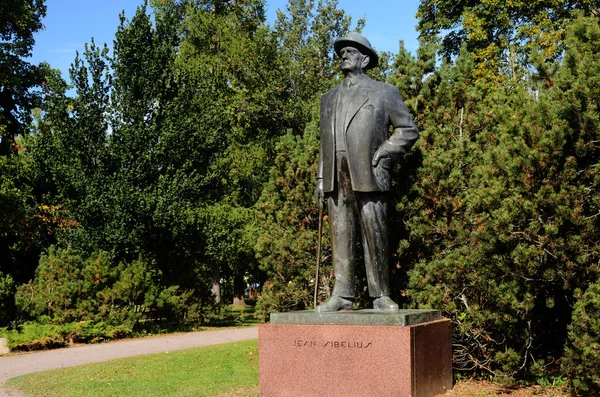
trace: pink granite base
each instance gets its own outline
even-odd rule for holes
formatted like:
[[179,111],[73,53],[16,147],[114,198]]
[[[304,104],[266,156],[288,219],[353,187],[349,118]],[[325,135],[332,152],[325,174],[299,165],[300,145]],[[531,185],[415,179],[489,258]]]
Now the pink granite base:
[[259,378],[260,396],[267,397],[302,396],[383,396],[429,397],[442,394],[452,388],[451,320],[444,319],[411,326],[302,325],[280,324],[267,324],[259,326]]

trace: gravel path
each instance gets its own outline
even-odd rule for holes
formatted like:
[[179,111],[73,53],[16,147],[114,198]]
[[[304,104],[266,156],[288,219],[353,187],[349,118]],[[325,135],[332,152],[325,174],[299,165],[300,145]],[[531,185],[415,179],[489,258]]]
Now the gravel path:
[[3,387],[4,382],[10,378],[31,373],[112,360],[116,359],[204,346],[254,339],[258,338],[258,327],[230,329],[215,331],[205,331],[159,336],[74,347],[10,356],[0,357],[0,397],[19,397],[23,395]]

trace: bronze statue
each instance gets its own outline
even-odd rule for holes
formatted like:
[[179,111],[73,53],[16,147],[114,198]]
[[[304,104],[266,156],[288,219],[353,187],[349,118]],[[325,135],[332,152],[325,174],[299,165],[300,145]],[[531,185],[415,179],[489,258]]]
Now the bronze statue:
[[[334,49],[341,59],[341,68],[345,77],[341,84],[322,96],[320,108],[320,122],[321,144],[315,193],[320,207],[327,199],[335,283],[331,298],[314,310],[325,312],[352,308],[354,297],[355,250],[358,226],[360,228],[369,292],[375,310],[398,311],[398,306],[389,296],[388,204],[391,186],[391,173],[393,162],[410,149],[420,134],[396,87],[370,79],[363,71],[378,66],[378,57],[366,38],[354,31],[339,39],[334,42]],[[390,125],[394,131],[389,134]]]

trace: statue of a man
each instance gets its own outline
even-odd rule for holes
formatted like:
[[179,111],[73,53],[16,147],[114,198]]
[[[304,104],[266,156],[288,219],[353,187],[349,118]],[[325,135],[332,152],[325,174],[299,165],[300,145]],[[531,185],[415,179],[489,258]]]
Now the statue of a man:
[[[331,298],[315,308],[319,312],[335,311],[352,308],[354,297],[355,249],[358,229],[360,229],[369,293],[373,301],[373,308],[388,311],[398,310],[398,305],[390,298],[388,232],[387,221],[393,162],[409,150],[419,136],[417,128],[396,87],[370,79],[363,72],[378,65],[378,57],[366,38],[354,31],[339,39],[334,42],[334,49],[341,59],[341,68],[345,77],[342,83],[322,96],[320,108],[320,126],[321,142],[315,193],[320,206],[327,200],[330,228],[335,284]],[[394,129],[390,136],[390,126]]]

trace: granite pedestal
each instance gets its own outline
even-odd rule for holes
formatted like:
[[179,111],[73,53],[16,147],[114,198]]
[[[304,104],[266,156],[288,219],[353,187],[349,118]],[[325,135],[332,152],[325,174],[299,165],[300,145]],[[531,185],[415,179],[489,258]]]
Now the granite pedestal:
[[396,312],[384,312],[372,310],[359,310],[328,313],[309,311],[271,314],[271,323],[259,326],[259,378],[260,396],[267,397],[300,396],[376,396],[429,397],[443,394],[452,387],[451,321],[447,319],[442,319],[439,310],[403,310]]

